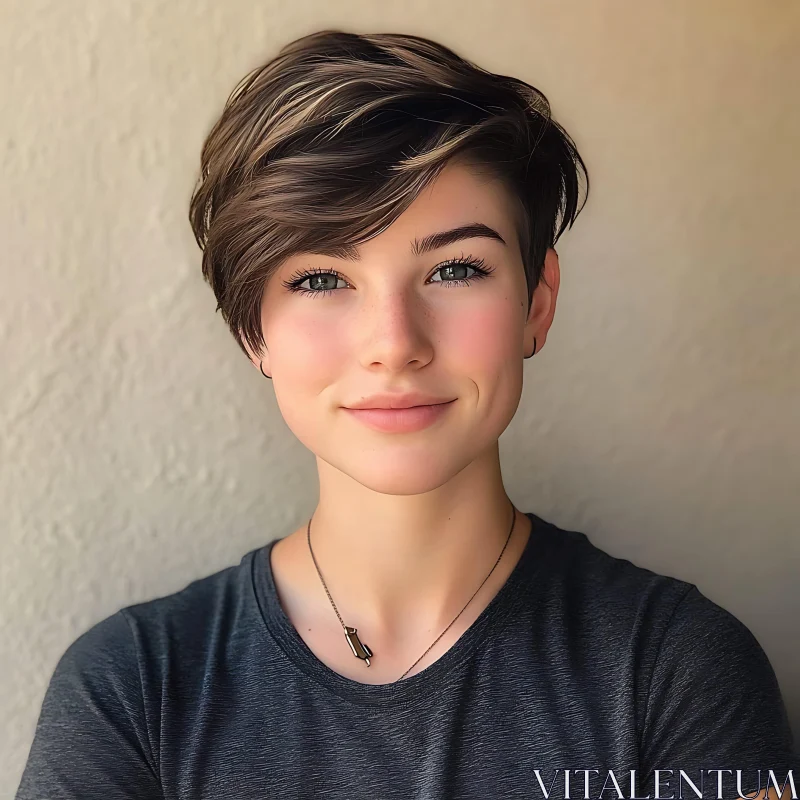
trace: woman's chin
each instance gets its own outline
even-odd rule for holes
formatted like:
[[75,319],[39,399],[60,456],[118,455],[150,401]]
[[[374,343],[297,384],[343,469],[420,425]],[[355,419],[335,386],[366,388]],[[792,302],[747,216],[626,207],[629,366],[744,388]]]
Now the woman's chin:
[[[333,465],[338,469],[366,488],[382,494],[395,495],[411,495],[422,494],[437,489],[451,479],[459,472],[462,465],[454,465],[452,451],[444,454],[440,452],[438,458],[431,452],[404,453],[372,451],[368,454],[357,455],[352,449],[343,459],[339,457]],[[446,461],[442,456],[447,455]]]
[[380,494],[398,496],[407,496],[424,494],[434,490],[445,483],[450,476],[444,476],[438,480],[426,480],[426,476],[398,475],[377,475],[373,472],[363,476],[351,475],[351,477],[367,489]]

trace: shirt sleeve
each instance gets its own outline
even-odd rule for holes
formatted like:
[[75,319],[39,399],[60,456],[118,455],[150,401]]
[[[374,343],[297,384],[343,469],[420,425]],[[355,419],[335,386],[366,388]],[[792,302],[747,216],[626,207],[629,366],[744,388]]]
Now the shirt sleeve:
[[[695,790],[681,778],[679,770],[684,770],[698,788],[701,771],[704,783],[701,795],[705,798],[738,798],[737,770],[741,770],[741,793],[748,794],[773,785],[768,771],[773,769],[779,796],[788,778],[793,778],[795,789],[800,793],[800,763],[782,696],[772,665],[753,633],[732,614],[713,602],[692,585],[677,605],[663,637],[651,679],[640,748],[640,797],[697,797]],[[660,793],[655,795],[655,770],[674,770],[660,773]],[[796,797],[790,780],[784,789]],[[718,775],[722,775],[721,794],[718,794]],[[730,770],[718,774],[707,770]]]
[[95,625],[75,640],[60,658],[46,690],[30,751],[15,800],[87,800],[95,798],[106,800],[162,800],[163,796],[156,766],[150,747],[144,715],[138,659],[132,632],[122,610]]

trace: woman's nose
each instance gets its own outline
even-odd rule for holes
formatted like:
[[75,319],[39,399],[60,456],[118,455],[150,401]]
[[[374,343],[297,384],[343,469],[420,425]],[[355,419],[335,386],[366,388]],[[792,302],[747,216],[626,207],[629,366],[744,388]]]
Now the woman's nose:
[[380,363],[392,371],[402,370],[411,362],[419,362],[419,367],[429,362],[433,354],[433,342],[430,315],[419,300],[412,292],[392,291],[380,297],[371,299],[361,311],[357,323],[360,327],[358,338],[360,349],[360,360],[365,367],[370,368]]

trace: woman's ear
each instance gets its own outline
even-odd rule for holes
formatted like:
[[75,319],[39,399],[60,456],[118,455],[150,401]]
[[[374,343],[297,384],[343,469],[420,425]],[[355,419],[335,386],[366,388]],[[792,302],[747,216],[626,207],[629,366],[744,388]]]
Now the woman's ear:
[[538,353],[544,344],[555,313],[557,297],[560,284],[560,272],[558,255],[554,248],[549,248],[546,252],[542,277],[534,291],[524,333],[524,353],[533,354],[533,339],[536,338],[536,349]]
[[239,333],[242,344],[251,362],[255,368],[264,374],[271,375],[269,364],[269,354],[267,349],[265,346],[263,356],[257,356],[244,338],[240,329]]

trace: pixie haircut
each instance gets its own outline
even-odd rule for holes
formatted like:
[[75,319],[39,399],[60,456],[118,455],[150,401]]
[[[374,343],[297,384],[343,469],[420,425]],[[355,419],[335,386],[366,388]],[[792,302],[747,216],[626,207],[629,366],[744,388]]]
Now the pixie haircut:
[[[326,29],[301,38],[283,47],[271,61],[247,74],[234,89],[202,147],[200,177],[192,195],[189,216],[194,235],[203,252],[202,271],[218,302],[217,306],[242,351],[263,354],[261,308],[265,284],[287,258],[303,252],[346,258],[352,256],[357,246],[387,229],[455,156],[506,186],[517,211],[515,225],[527,283],[528,309],[542,276],[545,254],[582,210],[589,190],[588,172],[571,138],[553,118],[545,95],[522,80],[485,71],[435,41],[412,35],[390,34],[363,35]],[[580,174],[584,176],[585,194],[580,204]]]

